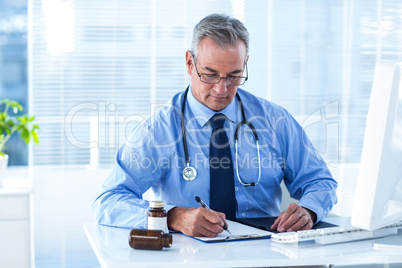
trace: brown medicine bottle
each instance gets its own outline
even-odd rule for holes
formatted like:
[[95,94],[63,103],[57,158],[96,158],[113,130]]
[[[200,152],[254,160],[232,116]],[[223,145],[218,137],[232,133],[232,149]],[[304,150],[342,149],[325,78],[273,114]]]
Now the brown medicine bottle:
[[161,230],[165,232],[163,233],[168,233],[167,222],[167,213],[164,209],[164,202],[162,201],[150,201],[150,208],[148,212],[148,229],[151,230]]
[[170,247],[172,244],[172,234],[165,234],[163,231],[159,230],[132,229],[129,236],[129,244],[132,248],[137,249],[161,250],[165,247]]

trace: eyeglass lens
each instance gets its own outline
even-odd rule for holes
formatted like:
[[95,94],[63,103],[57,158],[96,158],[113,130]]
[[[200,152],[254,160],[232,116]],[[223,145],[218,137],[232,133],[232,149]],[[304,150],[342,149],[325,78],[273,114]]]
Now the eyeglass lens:
[[[226,77],[226,84],[236,86],[244,84],[246,80],[246,77],[238,76],[230,76]],[[217,75],[201,74],[200,77],[202,82],[214,84],[219,82],[221,78],[221,77]]]

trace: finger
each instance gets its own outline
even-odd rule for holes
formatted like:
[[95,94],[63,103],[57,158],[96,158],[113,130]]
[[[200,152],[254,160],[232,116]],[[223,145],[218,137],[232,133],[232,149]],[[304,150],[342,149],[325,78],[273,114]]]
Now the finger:
[[222,223],[226,225],[227,227],[228,225],[228,224],[226,220],[226,215],[223,213],[219,212],[215,212],[219,217],[222,221]]
[[[279,225],[279,232],[283,232],[286,231],[291,228],[291,226],[295,225],[304,214],[303,211],[300,206],[297,210],[286,219],[282,219],[282,221]],[[300,226],[295,226],[298,227]]]
[[301,215],[299,216],[296,214],[301,212],[297,210],[301,207],[294,203],[291,203],[285,212],[283,212],[283,215],[279,223],[278,224],[278,231],[281,232],[285,231],[286,230],[296,222]]
[[286,220],[287,221],[292,214],[297,210],[299,206],[295,203],[291,203],[288,207],[283,213],[283,215],[280,222],[278,223],[279,227],[283,227],[282,226]]
[[298,230],[309,230],[313,227],[314,223],[310,220],[309,219],[306,225],[305,225],[301,228]]
[[[207,230],[214,233],[214,236],[219,233],[223,232],[223,228],[224,222],[221,218],[217,213],[217,212],[204,209],[204,210],[201,211],[201,217],[202,221],[200,225],[204,227]],[[222,212],[223,216],[224,218],[224,214]]]
[[281,213],[274,222],[271,226],[272,231],[273,230],[276,230],[282,217],[283,213]]
[[312,227],[313,229],[314,223],[308,216],[306,216],[307,218],[308,219],[306,224],[299,229],[300,230],[310,230]]
[[217,235],[223,231],[223,228],[220,228],[222,231],[215,231],[210,229],[206,226],[201,226],[200,233],[199,237],[200,236],[210,237],[213,238],[211,237],[216,237]]
[[297,221],[297,222],[293,224],[293,225],[286,229],[287,232],[297,231],[301,229],[302,228],[307,225],[310,220],[309,219],[306,215],[302,215]]
[[200,225],[203,229],[203,231],[202,233],[206,236],[210,237],[214,237],[218,234],[224,231],[223,227],[222,226],[218,224],[214,224],[206,220],[204,220],[204,222]]
[[190,233],[187,235],[198,237],[214,237],[216,236],[215,233],[209,230],[203,226],[202,225],[198,225],[193,229],[192,229]]
[[[194,217],[194,224],[193,224],[191,232],[192,236],[200,236],[215,237],[215,236],[223,231],[223,229],[220,225],[215,223],[211,223],[206,217],[208,217],[209,213],[211,213],[211,211],[203,209],[199,209],[196,214],[196,217]],[[215,218],[219,217],[213,213],[212,213]],[[219,221],[221,221],[220,218]]]
[[[204,209],[204,211],[203,215],[206,220],[213,224],[217,224],[221,226],[223,226],[224,222],[221,218],[218,213],[220,212],[211,211],[211,210]],[[223,212],[222,214],[224,215]]]
[[307,230],[311,229],[314,224],[312,217],[309,210],[305,208],[301,207],[300,206],[300,211],[298,208],[298,210],[300,213],[300,217],[298,221],[293,226],[289,227],[287,231]]

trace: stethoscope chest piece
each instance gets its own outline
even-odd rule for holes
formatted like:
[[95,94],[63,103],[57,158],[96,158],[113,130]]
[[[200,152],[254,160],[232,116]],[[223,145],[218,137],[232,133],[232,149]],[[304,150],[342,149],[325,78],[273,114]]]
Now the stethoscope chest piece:
[[197,174],[197,172],[195,168],[188,165],[188,166],[183,169],[183,176],[184,180],[188,181],[192,181],[196,178]]

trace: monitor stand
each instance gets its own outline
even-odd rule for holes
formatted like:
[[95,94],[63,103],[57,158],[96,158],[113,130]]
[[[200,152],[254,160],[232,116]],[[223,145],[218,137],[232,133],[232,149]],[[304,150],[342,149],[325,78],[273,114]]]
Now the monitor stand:
[[394,249],[401,250],[402,248],[402,234],[398,234],[400,235],[393,235],[382,238],[374,241],[373,244],[374,249]]

